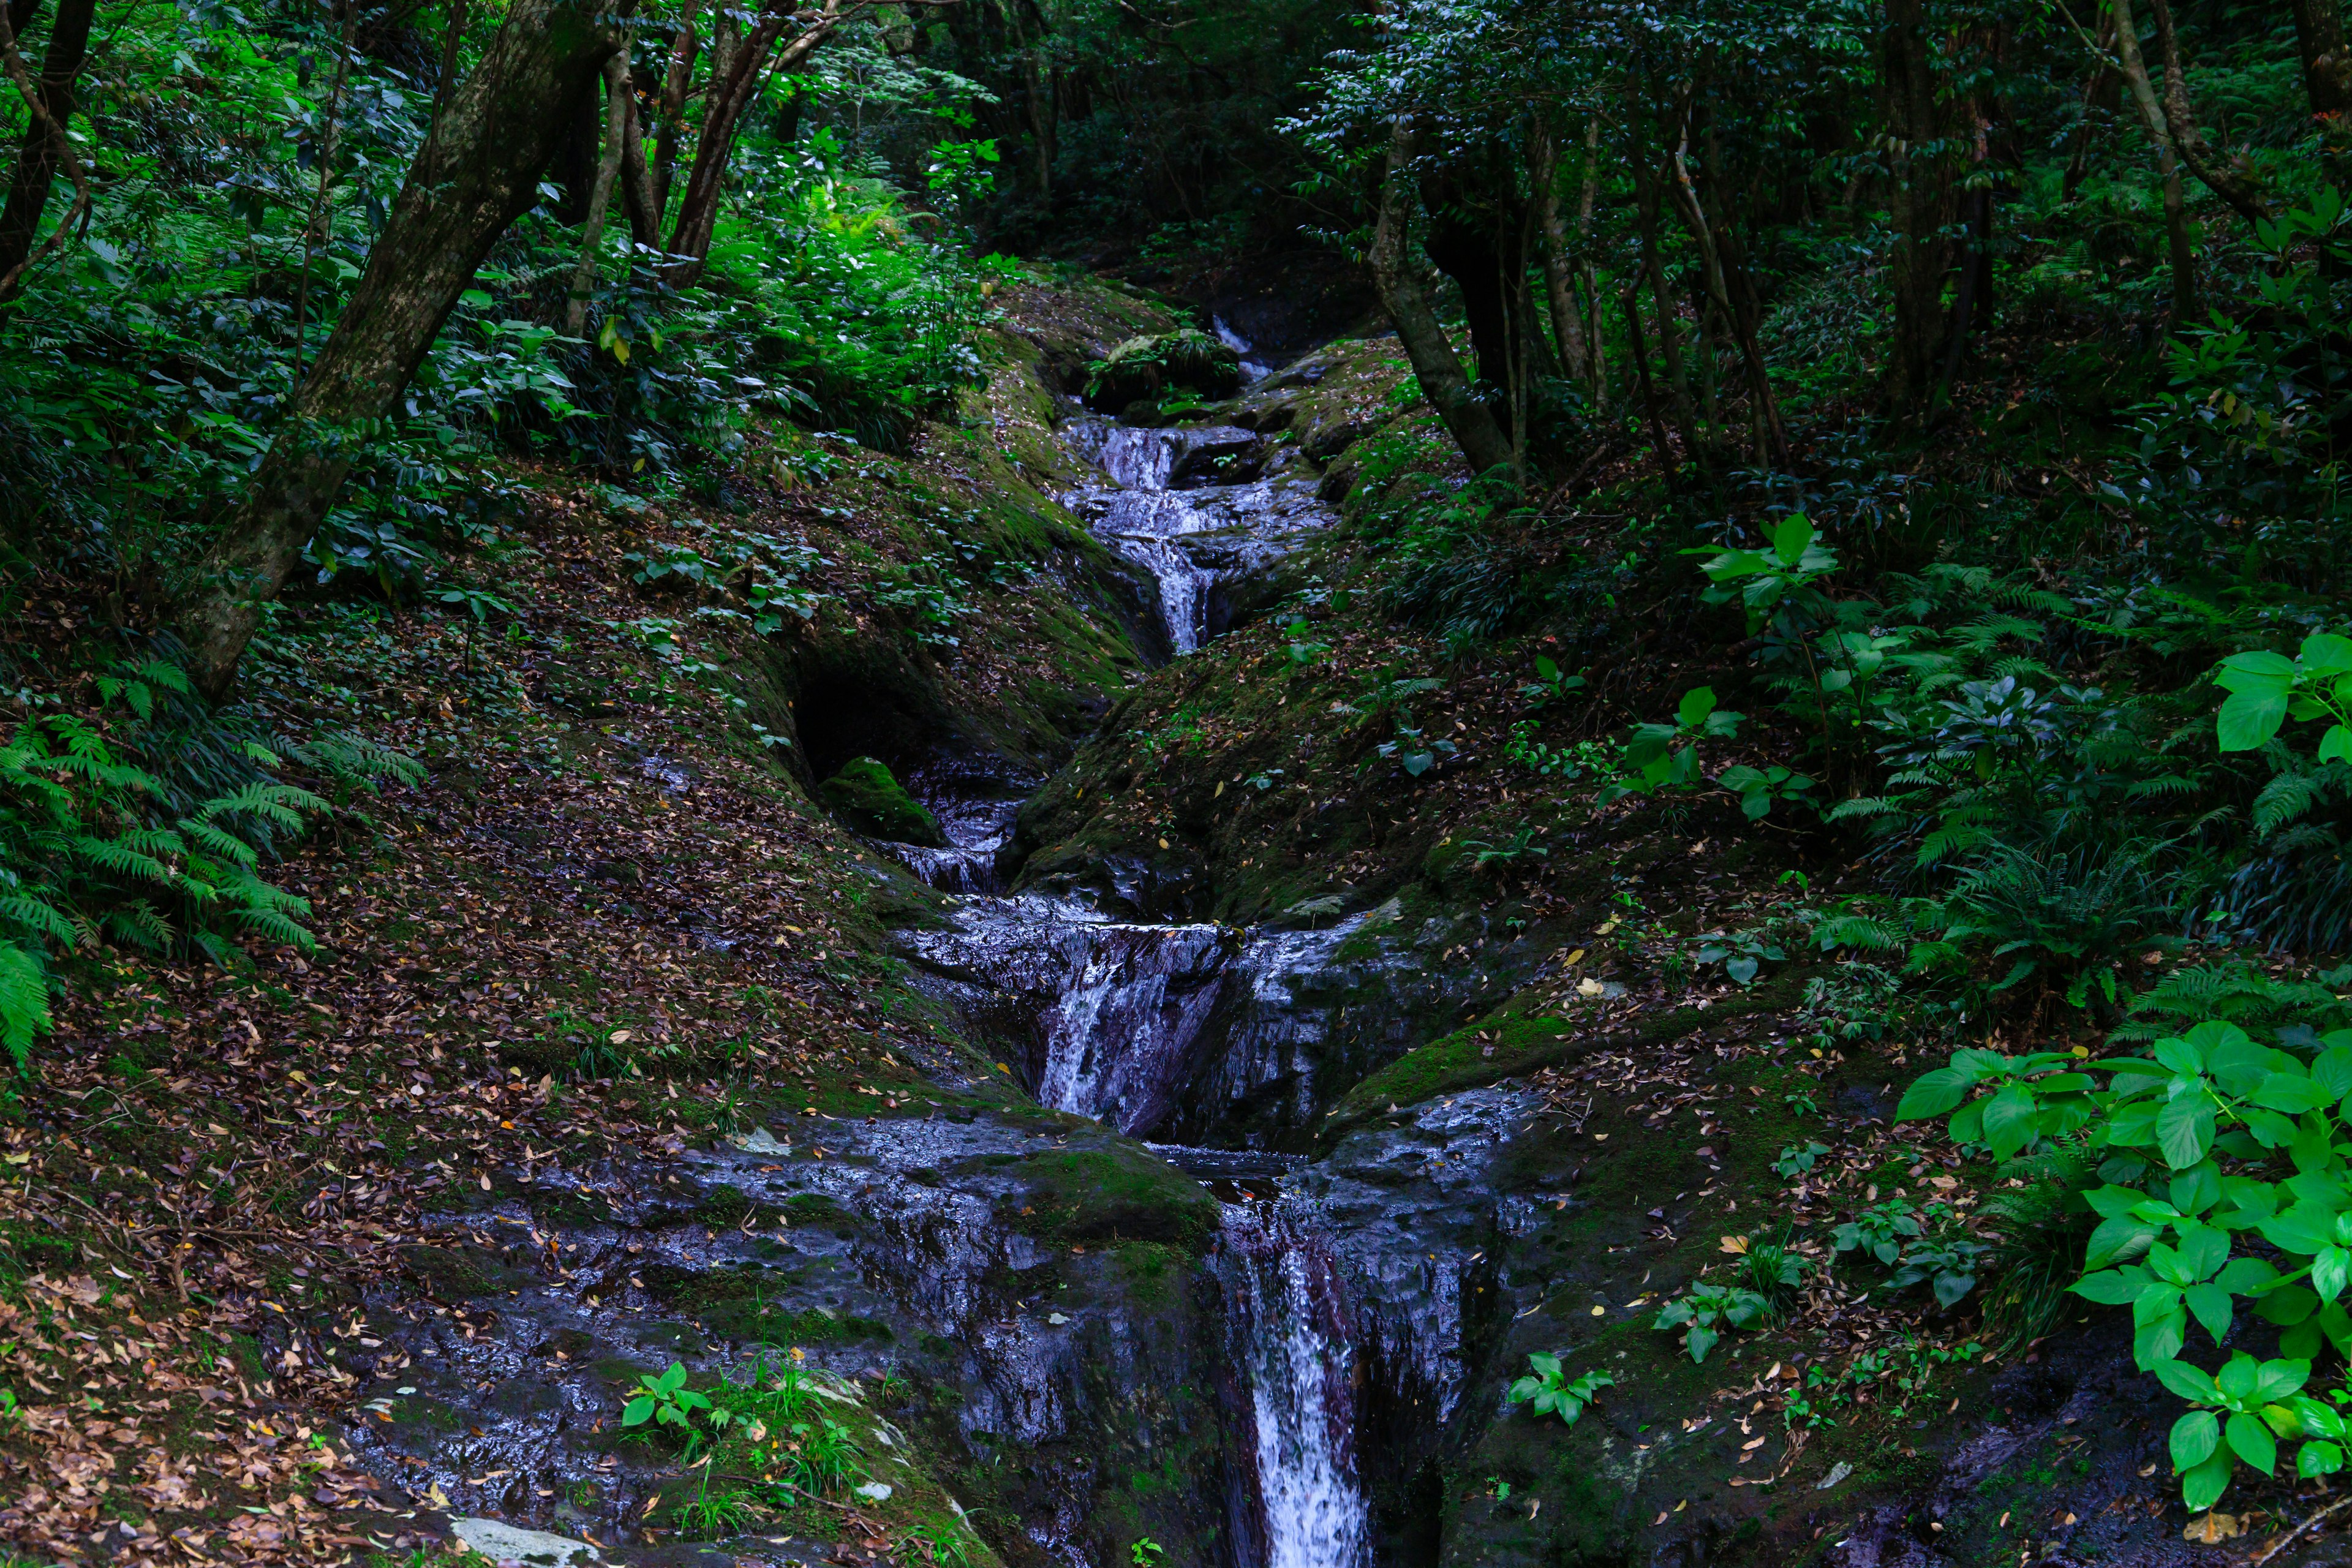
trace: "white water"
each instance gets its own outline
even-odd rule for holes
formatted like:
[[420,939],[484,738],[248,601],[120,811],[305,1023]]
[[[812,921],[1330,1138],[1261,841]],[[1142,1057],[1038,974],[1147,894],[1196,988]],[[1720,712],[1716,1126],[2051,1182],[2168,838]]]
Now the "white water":
[[1275,1205],[1229,1209],[1224,1228],[1229,1328],[1237,1359],[1248,1376],[1265,1552],[1262,1568],[1360,1568],[1368,1555],[1367,1510],[1358,1480],[1354,1454],[1352,1383],[1355,1353],[1345,1332],[1347,1321],[1334,1263],[1327,1252]]

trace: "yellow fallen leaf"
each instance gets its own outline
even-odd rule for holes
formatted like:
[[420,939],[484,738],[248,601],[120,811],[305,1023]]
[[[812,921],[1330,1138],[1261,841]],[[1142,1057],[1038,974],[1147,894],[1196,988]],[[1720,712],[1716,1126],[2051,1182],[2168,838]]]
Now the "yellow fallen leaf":
[[1720,1250],[1727,1254],[1745,1255],[1748,1250],[1749,1245],[1748,1238],[1743,1236],[1725,1236],[1720,1238]]
[[2210,1544],[2243,1533],[2239,1517],[2219,1512],[2210,1512],[2188,1522],[2182,1533],[2185,1540]]
[[1668,1510],[1662,1510],[1654,1521],[1654,1528],[1664,1524],[1670,1516]]
[[1596,1305],[1591,1309],[1591,1315],[1596,1317],[1605,1316],[1606,1308],[1601,1305]]
[[1587,950],[1583,948],[1578,948],[1567,955],[1563,961],[1563,966],[1572,966],[1581,962],[1586,955]]
[[1164,851],[1170,848],[1170,843],[1165,837],[1158,839],[1158,847]]
[[1604,993],[1605,988],[1600,981],[1590,976],[1579,982],[1577,989],[1579,994],[1588,996],[1598,996]]

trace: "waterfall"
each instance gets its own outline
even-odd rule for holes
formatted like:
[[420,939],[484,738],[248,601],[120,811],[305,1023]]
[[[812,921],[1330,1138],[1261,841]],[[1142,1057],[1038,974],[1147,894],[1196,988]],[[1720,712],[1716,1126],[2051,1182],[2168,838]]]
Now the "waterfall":
[[1253,1427],[1259,1519],[1251,1521],[1265,1548],[1261,1568],[1361,1568],[1368,1559],[1367,1509],[1358,1484],[1354,1450],[1353,1351],[1336,1263],[1318,1237],[1277,1204],[1228,1208],[1220,1249],[1234,1363],[1247,1379],[1245,1416]]

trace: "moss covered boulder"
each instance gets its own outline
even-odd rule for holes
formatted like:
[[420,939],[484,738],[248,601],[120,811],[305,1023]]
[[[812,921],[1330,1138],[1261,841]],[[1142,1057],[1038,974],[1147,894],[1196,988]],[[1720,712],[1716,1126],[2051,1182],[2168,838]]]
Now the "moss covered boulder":
[[826,806],[853,828],[883,839],[933,847],[944,847],[948,844],[934,816],[906,790],[885,763],[870,756],[855,757],[820,784],[819,792]]
[[1211,399],[1231,396],[1243,384],[1238,358],[1234,350],[1206,332],[1189,328],[1165,333],[1134,337],[1121,342],[1091,369],[1086,401],[1099,411],[1119,412],[1139,402],[1158,402],[1176,392]]

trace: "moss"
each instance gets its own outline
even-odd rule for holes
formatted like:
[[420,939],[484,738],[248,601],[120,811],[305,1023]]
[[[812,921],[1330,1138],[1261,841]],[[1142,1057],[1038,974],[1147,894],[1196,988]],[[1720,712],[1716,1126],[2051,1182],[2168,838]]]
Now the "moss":
[[640,1276],[656,1297],[672,1308],[690,1314],[708,1332],[733,1342],[783,1346],[870,1340],[888,1341],[896,1337],[890,1326],[876,1319],[814,1307],[793,1308],[781,1300],[797,1283],[793,1275],[755,1268],[695,1272],[660,1264],[641,1269]]
[[1738,1017],[1785,1010],[1801,1000],[1806,975],[1794,968],[1703,1010],[1691,1006],[1647,1015],[1633,1028],[1605,1037],[1579,1031],[1572,1016],[1492,1015],[1408,1053],[1355,1086],[1329,1113],[1318,1136],[1328,1141],[1396,1105],[1404,1106],[1574,1060],[1598,1050],[1618,1051],[1658,1043]]
[[1103,1148],[1059,1151],[1027,1157],[1006,1168],[1027,1182],[1025,1200],[1007,1220],[1013,1227],[1034,1236],[1075,1244],[1096,1240],[1157,1242],[1195,1255],[1207,1246],[1219,1223],[1218,1204],[1198,1184],[1135,1147],[1119,1144]]
[[1113,1255],[1115,1271],[1127,1286],[1131,1299],[1139,1305],[1158,1306],[1169,1303],[1190,1273],[1193,1259],[1181,1249],[1160,1242],[1139,1241],[1118,1245]]
[[884,839],[935,847],[945,847],[946,840],[934,816],[904,789],[886,764],[870,756],[853,758],[819,786],[824,804],[852,827]]

